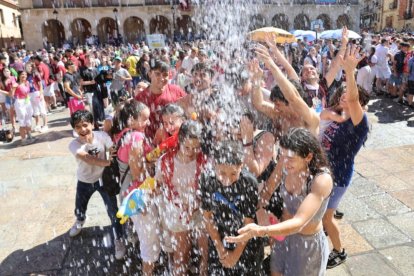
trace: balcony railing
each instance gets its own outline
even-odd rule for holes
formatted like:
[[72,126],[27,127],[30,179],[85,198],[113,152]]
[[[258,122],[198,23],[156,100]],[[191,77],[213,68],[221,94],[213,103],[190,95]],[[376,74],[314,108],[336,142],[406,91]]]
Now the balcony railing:
[[[149,6],[160,5],[164,6],[173,4],[178,5],[180,4],[180,0],[111,0],[32,0],[33,8],[44,8],[48,9],[57,8],[74,8],[97,7],[125,6]],[[293,0],[292,2],[296,5],[323,5],[327,4],[336,5],[347,5],[345,4],[357,5],[359,0]],[[278,0],[249,0],[253,3],[262,4],[276,4],[278,3],[288,5],[292,1]],[[204,0],[199,0],[198,3],[203,4]],[[194,2],[189,1],[193,5],[197,4]]]
[[359,0],[293,0],[293,3],[299,5],[315,5],[313,4],[322,5],[346,5],[348,4],[353,5],[357,5],[359,4]]

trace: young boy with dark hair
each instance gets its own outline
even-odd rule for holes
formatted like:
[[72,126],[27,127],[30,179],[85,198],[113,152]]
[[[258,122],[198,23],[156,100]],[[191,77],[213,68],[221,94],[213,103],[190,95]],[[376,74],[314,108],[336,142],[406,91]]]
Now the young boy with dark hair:
[[92,113],[85,110],[79,110],[72,114],[70,122],[78,137],[69,144],[69,149],[74,156],[78,165],[77,172],[77,184],[75,206],[75,210],[76,220],[69,232],[70,237],[75,237],[80,233],[86,218],[86,212],[88,203],[92,195],[98,190],[105,204],[107,212],[112,224],[112,230],[115,236],[115,257],[118,261],[124,257],[126,249],[121,239],[122,235],[122,228],[119,221],[116,217],[116,213],[118,209],[116,196],[111,196],[104,190],[100,180],[105,166],[110,166],[110,160],[106,160],[106,150],[110,149],[113,144],[111,139],[104,131],[93,131],[94,127],[94,122]]
[[149,73],[151,81],[150,85],[142,92],[136,95],[135,99],[147,105],[150,109],[150,120],[151,124],[146,128],[146,137],[153,139],[157,130],[161,127],[161,119],[160,112],[162,108],[168,104],[176,102],[187,94],[178,86],[176,85],[169,84],[169,65],[161,61],[155,61]]
[[214,154],[214,170],[209,174],[206,173],[201,176],[200,183],[202,203],[201,205],[206,223],[206,228],[209,235],[209,248],[208,275],[261,275],[262,271],[263,249],[263,243],[261,239],[254,238],[248,242],[235,245],[233,244],[227,244],[224,240],[225,237],[236,233],[239,227],[256,221],[256,207],[258,202],[257,181],[253,175],[242,169],[243,163],[243,148],[240,142],[230,141],[223,141]]

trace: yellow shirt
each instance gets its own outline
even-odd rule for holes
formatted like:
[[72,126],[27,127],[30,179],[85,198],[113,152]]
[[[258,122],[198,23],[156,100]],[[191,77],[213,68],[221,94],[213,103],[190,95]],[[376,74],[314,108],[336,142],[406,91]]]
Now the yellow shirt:
[[134,77],[138,76],[138,74],[136,70],[136,66],[139,60],[139,57],[135,56],[136,55],[132,55],[127,58],[126,63],[129,64],[128,71],[132,77]]

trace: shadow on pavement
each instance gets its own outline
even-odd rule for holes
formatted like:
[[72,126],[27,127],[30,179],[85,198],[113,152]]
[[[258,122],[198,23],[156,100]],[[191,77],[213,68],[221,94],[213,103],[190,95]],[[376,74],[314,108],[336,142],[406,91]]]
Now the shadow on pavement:
[[139,245],[129,246],[127,254],[123,260],[117,261],[114,257],[114,247],[111,241],[110,234],[110,226],[106,227],[94,227],[84,228],[79,236],[75,238],[70,238],[66,233],[51,240],[27,250],[17,250],[12,253],[3,260],[0,265],[0,275],[25,275],[29,274],[56,275],[141,275],[141,262],[139,258]]
[[409,119],[414,117],[414,109],[404,105],[399,104],[390,99],[383,97],[372,98],[376,101],[374,101],[369,104],[368,113],[374,113],[378,118],[378,122],[383,124],[392,123],[403,121],[407,121],[407,126],[413,126],[413,123]]

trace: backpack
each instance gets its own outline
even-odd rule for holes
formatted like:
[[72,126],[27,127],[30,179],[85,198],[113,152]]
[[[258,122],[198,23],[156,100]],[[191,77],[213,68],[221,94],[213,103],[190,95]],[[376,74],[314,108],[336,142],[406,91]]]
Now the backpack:
[[[120,187],[124,181],[130,169],[128,165],[128,167],[120,182],[120,172],[119,168],[118,159],[117,158],[113,158],[111,162],[110,166],[106,166],[103,171],[101,179],[103,188],[108,194],[108,195],[113,196],[117,195],[120,191]],[[131,132],[130,130],[125,132],[119,140],[118,140],[116,149],[118,150],[120,147],[123,139],[126,135],[127,134]]]

